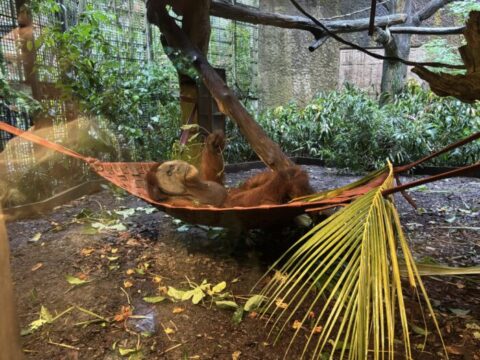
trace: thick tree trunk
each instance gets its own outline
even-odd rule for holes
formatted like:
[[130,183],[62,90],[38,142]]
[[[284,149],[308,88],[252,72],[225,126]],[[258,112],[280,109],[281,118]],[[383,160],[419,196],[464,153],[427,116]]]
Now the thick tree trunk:
[[[390,98],[394,95],[400,93],[403,89],[406,83],[407,75],[407,66],[399,62],[389,61],[387,60],[383,62],[383,67],[381,83],[382,102]],[[386,40],[383,40],[383,44],[386,56],[399,57],[405,59],[409,58],[410,52],[411,34],[399,34],[397,35],[389,35]],[[407,14],[407,24],[412,26],[413,4],[412,0],[398,0],[394,3],[393,12],[398,12],[400,11]]]
[[22,359],[23,355],[21,351],[19,339],[19,330],[16,313],[14,296],[10,270],[9,250],[9,246],[2,213],[1,208],[0,209],[0,295],[0,307],[1,311],[0,330],[0,360]]
[[[422,21],[426,20],[435,14],[440,8],[456,0],[430,0],[423,8],[416,12],[414,6],[414,0],[396,0],[393,5],[392,12],[400,12],[406,14],[407,18],[405,24],[409,30],[397,35],[390,35],[382,30],[377,30],[380,34],[380,40],[376,40],[383,45],[385,50],[385,55],[399,57],[404,59],[408,59],[410,54],[411,40],[411,35],[414,33],[413,28],[418,27]],[[407,66],[399,62],[384,61],[381,84],[382,102],[401,92],[405,86],[407,77]],[[461,30],[459,29],[454,29],[453,33]]]
[[[162,0],[163,4],[172,6],[174,12],[182,17],[182,29],[195,47],[199,49],[204,56],[207,56],[211,31],[209,11],[211,0]],[[181,125],[189,124],[198,124],[199,120],[196,104],[199,96],[196,81],[178,70],[178,74],[180,95]],[[190,143],[185,152],[182,154],[184,158],[194,165],[199,166],[202,147],[201,138],[194,143]],[[166,53],[169,53],[167,47],[174,47],[167,41],[162,38],[162,44]],[[171,61],[175,61],[174,57],[170,56]]]
[[[399,62],[387,60],[383,62],[383,67],[381,83],[381,88],[382,98],[385,99],[401,92],[405,86],[407,77],[407,66]],[[410,42],[411,34],[402,34],[400,35],[390,36],[390,39],[384,46],[386,56],[397,57],[408,59],[410,54]]]
[[180,51],[188,58],[192,59],[192,63],[196,70],[202,77],[203,82],[217,102],[220,110],[236,122],[241,132],[245,137],[261,160],[269,167],[275,170],[280,170],[292,166],[293,162],[283,153],[278,145],[270,139],[259,125],[254,120],[229,88],[208,62],[206,58],[196,46],[194,46],[189,38],[169,15],[163,2],[152,0],[147,1],[147,13],[149,21],[158,26],[170,46]]

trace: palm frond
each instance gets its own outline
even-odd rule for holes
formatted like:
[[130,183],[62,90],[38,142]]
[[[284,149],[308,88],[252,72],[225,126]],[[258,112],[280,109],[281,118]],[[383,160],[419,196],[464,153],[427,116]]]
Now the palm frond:
[[[441,265],[416,263],[416,266],[420,275],[423,276],[444,276],[467,275],[476,275],[480,274],[480,266],[466,267],[452,267]],[[402,275],[406,274],[405,265],[401,263],[400,267]]]
[[[407,276],[411,287],[420,289],[438,332],[439,327],[401,228],[398,214],[393,203],[393,198],[385,198],[381,192],[393,186],[393,169],[390,164],[386,171],[378,171],[374,175],[383,179],[380,184],[313,228],[286,252],[272,267],[281,267],[261,291],[268,301],[263,311],[273,325],[270,335],[277,331],[276,339],[288,328],[295,324],[290,347],[308,325],[307,339],[302,357],[320,358],[329,347],[331,359],[335,351],[340,351],[340,358],[365,359],[372,357],[376,359],[393,359],[395,355],[396,320],[399,319],[404,348],[402,358],[412,359],[408,324],[402,288],[401,271]],[[403,261],[401,269],[397,255],[397,249],[401,250]],[[339,192],[331,192],[329,196],[336,196]]]

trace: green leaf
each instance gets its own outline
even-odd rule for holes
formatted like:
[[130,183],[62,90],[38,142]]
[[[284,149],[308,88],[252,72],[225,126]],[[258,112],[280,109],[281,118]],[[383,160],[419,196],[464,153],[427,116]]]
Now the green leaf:
[[429,333],[426,329],[415,325],[416,324],[411,324],[410,326],[413,332],[417,334],[418,335],[427,336]]
[[186,225],[183,225],[176,229],[176,231],[181,233],[184,232],[188,232],[191,228],[190,226],[185,224]]
[[453,313],[458,316],[464,316],[468,315],[471,311],[470,309],[465,309],[453,308],[449,308],[449,310]]
[[115,210],[115,213],[122,216],[124,220],[125,219],[129,217],[134,215],[136,210],[137,209],[131,208],[130,209],[120,210]]
[[37,242],[41,239],[42,235],[43,234],[39,232],[37,233],[28,241],[33,242]]
[[122,232],[127,230],[127,228],[124,224],[120,223],[116,223],[118,224],[111,225],[106,227],[106,229],[115,231]]
[[151,214],[157,211],[159,211],[154,207],[138,207],[134,210],[138,211],[142,211],[146,213],[147,214]]
[[198,287],[193,290],[192,303],[194,304],[198,304],[205,296],[205,295],[204,291],[200,288]]
[[162,296],[157,296],[153,297],[144,297],[143,299],[145,302],[155,304],[164,301],[166,298]]
[[221,309],[232,310],[237,310],[239,306],[239,305],[233,301],[215,301],[215,305],[219,308]]
[[30,323],[28,328],[21,331],[21,335],[24,336],[29,335],[40,328],[44,325],[48,323],[46,320],[42,319],[38,319]]
[[175,288],[169,286],[168,288],[167,295],[177,300],[184,300],[184,297],[186,293],[185,291],[175,289]]
[[41,305],[40,315],[40,319],[47,321],[45,322],[49,322],[53,321],[53,317],[46,307],[42,306]]
[[119,354],[122,356],[126,356],[131,355],[137,352],[139,350],[127,348],[121,348],[120,346],[119,350]]
[[244,310],[248,312],[254,311],[258,309],[263,301],[266,299],[263,295],[254,295],[248,299],[244,306]]
[[94,235],[99,233],[99,230],[93,227],[89,224],[90,225],[85,225],[82,230],[82,234],[87,235]]
[[241,323],[243,319],[244,309],[243,307],[238,307],[234,313],[232,317],[232,320],[234,324],[239,324]]
[[195,292],[194,290],[187,290],[189,291],[185,291],[181,299],[183,301],[184,301],[188,300],[192,298]]
[[66,279],[69,284],[75,286],[80,286],[89,283],[90,281],[80,279],[70,275],[66,275]]
[[39,315],[39,319],[33,321],[29,324],[28,328],[24,329],[21,330],[21,335],[24,336],[28,335],[39,329],[46,324],[50,323],[54,321],[54,318],[48,310],[47,308],[42,305],[40,311]]
[[223,291],[226,287],[227,285],[225,281],[223,281],[219,283],[212,288],[212,291],[215,295],[215,293],[219,293]]

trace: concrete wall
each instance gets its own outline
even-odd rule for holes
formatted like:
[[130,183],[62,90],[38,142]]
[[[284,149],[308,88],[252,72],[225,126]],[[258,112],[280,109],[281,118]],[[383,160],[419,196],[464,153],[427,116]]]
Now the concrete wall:
[[[264,26],[260,26],[259,33],[259,94],[261,107],[277,106],[292,101],[302,104],[306,103],[317,93],[321,91],[330,91],[339,88],[340,50],[346,47],[331,39],[313,53],[309,52],[308,47],[314,40],[313,35],[308,32],[299,30],[290,30]],[[346,0],[297,0],[310,13],[320,19],[350,13],[370,6],[370,0],[360,0],[356,1]],[[301,15],[288,0],[260,0],[260,9],[265,11],[293,15]],[[377,43],[371,42],[366,31],[360,33],[340,35],[365,47],[377,47]],[[424,25],[441,26],[452,25],[452,19],[444,16],[441,10]],[[428,38],[415,36],[412,39],[412,46],[418,46],[428,40]],[[369,10],[350,16],[349,19],[369,17]],[[383,8],[377,10],[377,16],[386,15],[388,11]],[[428,0],[419,0],[418,8]]]
[[[319,91],[337,89],[339,62],[339,44],[330,38],[324,45],[312,53],[307,48],[314,40],[313,35],[306,31],[282,29],[271,27],[261,26],[259,32],[259,93],[262,107],[275,106],[294,100],[300,103],[306,103]],[[299,2],[305,9],[318,18],[329,17],[348,12],[345,8],[351,8],[353,2],[347,1],[324,0],[320,1],[308,0],[300,0]],[[260,10],[285,14],[299,15],[298,11],[292,6],[289,0],[260,0]],[[368,5],[369,1],[361,1],[355,2],[355,9]]]

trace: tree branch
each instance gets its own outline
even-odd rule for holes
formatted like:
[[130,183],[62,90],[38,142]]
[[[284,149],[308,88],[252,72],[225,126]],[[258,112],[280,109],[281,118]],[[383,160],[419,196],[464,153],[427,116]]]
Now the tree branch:
[[[254,8],[243,5],[234,5],[224,0],[213,0],[210,9],[210,15],[232,20],[240,21],[255,24],[266,25],[284,28],[305,30],[317,35],[320,35],[325,31],[317,25],[311,20],[305,17],[279,14],[271,13],[258,10]],[[331,21],[325,21],[325,25],[331,32],[340,33],[354,32],[367,30],[369,26],[369,18],[361,18],[363,19]],[[405,23],[407,16],[406,14],[396,14],[392,15],[379,17],[375,19],[375,27],[382,27]]]
[[420,23],[425,20],[429,19],[432,16],[440,9],[446,5],[450,3],[459,0],[431,0],[430,2],[426,4],[426,6],[414,14],[414,19]]
[[295,165],[282,151],[279,146],[268,137],[264,131],[253,119],[234,94],[208,62],[208,61],[198,48],[194,46],[184,32],[169,15],[163,3],[157,0],[147,0],[147,16],[149,21],[159,27],[162,33],[166,38],[169,46],[180,51],[188,58],[192,60],[192,64],[202,77],[203,82],[217,102],[221,111],[235,121],[241,132],[249,142],[252,148],[264,163],[273,170],[280,170]]
[[465,29],[465,26],[451,27],[427,27],[405,26],[397,26],[389,28],[391,33],[402,34],[406,34],[429,35],[455,35],[462,34]]
[[464,35],[467,44],[460,47],[459,51],[466,68],[466,73],[455,75],[448,73],[435,73],[425,68],[421,68],[415,67],[412,71],[428,82],[433,92],[440,96],[453,96],[464,102],[473,103],[480,99],[480,11],[471,11]]
[[348,41],[329,30],[326,26],[313,16],[306,11],[296,0],[289,0],[295,7],[299,11],[310,19],[318,26],[327,34],[337,41],[343,44],[351,47],[356,50],[360,51],[372,57],[377,59],[390,61],[404,64],[405,65],[421,67],[429,66],[432,67],[441,67],[453,69],[464,69],[464,65],[455,65],[437,62],[418,62],[412,61],[395,56],[385,56],[372,52],[361,46],[352,42]]

